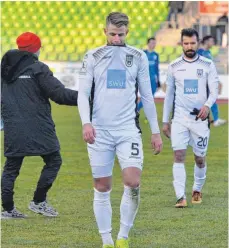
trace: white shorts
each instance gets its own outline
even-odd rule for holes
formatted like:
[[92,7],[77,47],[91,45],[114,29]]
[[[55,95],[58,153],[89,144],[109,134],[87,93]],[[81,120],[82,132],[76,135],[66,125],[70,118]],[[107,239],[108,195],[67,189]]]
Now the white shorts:
[[194,154],[200,157],[204,157],[206,155],[210,134],[210,130],[208,127],[208,120],[202,121],[195,121],[197,122],[189,121],[185,122],[180,122],[176,120],[172,121],[171,131],[171,135],[172,147],[174,151],[176,150],[180,150],[187,149],[187,146],[190,145],[194,148],[193,149]]
[[112,174],[114,163],[116,153],[122,170],[129,167],[134,167],[138,168],[142,170],[143,162],[143,147],[142,143],[141,134],[137,128],[134,130],[100,130],[96,129],[96,138],[94,144],[88,144],[88,153],[92,170],[92,174],[94,178],[110,177]]

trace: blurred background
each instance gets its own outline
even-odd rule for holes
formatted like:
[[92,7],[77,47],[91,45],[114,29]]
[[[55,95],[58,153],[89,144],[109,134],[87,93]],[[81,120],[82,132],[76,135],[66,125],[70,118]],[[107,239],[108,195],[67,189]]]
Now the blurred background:
[[[87,50],[106,44],[105,36],[103,32],[106,16],[113,11],[120,11],[126,13],[130,19],[129,33],[127,43],[144,50],[147,46],[147,38],[155,35],[157,43],[155,49],[160,57],[160,79],[162,86],[155,94],[159,124],[162,125],[163,98],[165,94],[163,86],[166,79],[168,64],[182,54],[182,49],[180,45],[180,37],[181,29],[192,27],[197,28],[201,39],[207,35],[213,35],[216,44],[210,49],[223,87],[217,102],[228,103],[228,2],[210,1],[179,1],[173,2],[161,1],[80,1],[0,1],[1,7],[1,58],[7,50],[17,48],[16,39],[21,33],[29,31],[37,34],[42,39],[42,47],[39,59],[47,64],[54,73],[67,88],[78,89],[78,73],[82,63],[82,59]],[[172,156],[170,141],[162,135],[163,143],[163,155],[153,156],[150,142],[151,132],[142,113],[140,119],[144,148],[144,168],[141,188],[142,192],[140,209],[136,223],[131,235],[131,248],[185,248],[228,248],[228,146],[228,125],[224,125],[219,128],[211,128],[211,137],[208,152],[208,174],[207,184],[204,190],[204,204],[200,206],[190,206],[184,211],[177,211],[173,206],[175,200],[172,185],[172,170],[171,166]],[[51,192],[49,198],[60,214],[60,218],[47,219],[40,216],[30,215],[27,208],[43,164],[39,157],[32,157],[26,158],[19,177],[15,185],[15,201],[19,209],[30,216],[27,220],[2,221],[1,248],[98,248],[101,244],[93,214],[92,203],[93,195],[91,171],[88,161],[88,157],[82,135],[80,118],[75,107],[62,106],[52,103],[52,113],[56,126],[57,134],[61,144],[61,152],[63,159],[62,168]],[[114,171],[114,180],[112,193],[113,221],[114,236],[118,234],[119,223],[119,213],[120,197],[123,191],[119,166],[116,159]],[[190,147],[187,156],[187,196],[190,201],[193,179],[193,155]],[[228,104],[220,104],[220,117],[228,120]],[[3,155],[3,134],[1,140],[1,163],[3,168],[5,159]]]
[[207,35],[212,35],[215,39],[215,45],[210,49],[219,74],[228,75],[228,1],[222,1],[148,1],[50,1],[1,1],[1,46],[2,56],[7,50],[16,48],[15,40],[19,34],[28,31],[36,33],[42,39],[42,48],[40,60],[45,61],[56,74],[57,77],[62,76],[58,73],[66,73],[61,79],[67,86],[72,87],[77,85],[77,77],[71,75],[79,70],[83,56],[90,49],[106,44],[105,36],[103,32],[106,17],[110,12],[119,11],[126,13],[130,19],[130,31],[128,35],[127,43],[142,49],[146,48],[146,42],[148,37],[155,36],[157,41],[157,45],[155,50],[160,56],[161,69],[162,79],[164,79],[168,63],[180,56],[182,52],[180,44],[180,33],[182,28],[194,27],[199,33],[201,38]]

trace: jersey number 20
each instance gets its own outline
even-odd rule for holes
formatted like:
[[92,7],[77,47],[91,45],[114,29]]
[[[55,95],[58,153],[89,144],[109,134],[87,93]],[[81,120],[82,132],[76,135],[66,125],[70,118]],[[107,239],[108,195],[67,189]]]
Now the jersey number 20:
[[207,137],[203,138],[204,137],[198,137],[199,141],[197,142],[197,146],[205,148],[207,144]]

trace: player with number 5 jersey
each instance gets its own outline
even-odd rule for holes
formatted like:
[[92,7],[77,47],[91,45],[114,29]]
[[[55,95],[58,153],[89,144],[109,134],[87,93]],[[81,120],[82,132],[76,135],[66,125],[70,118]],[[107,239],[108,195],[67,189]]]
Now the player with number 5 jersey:
[[[209,110],[216,100],[218,95],[218,86],[219,80],[214,63],[212,61],[197,54],[199,36],[196,30],[192,29],[183,29],[181,33],[181,42],[183,49],[183,55],[174,61],[169,65],[166,83],[167,87],[163,113],[163,131],[165,135],[171,139],[172,146],[174,153],[173,176],[173,183],[177,200],[175,207],[187,207],[185,188],[186,180],[186,173],[184,165],[187,146],[190,145],[192,146],[195,159],[194,174],[194,182],[192,191],[192,204],[200,204],[202,200],[202,189],[205,182],[207,168],[205,158],[210,135],[209,124]],[[173,107],[171,130],[170,127],[170,114]]]
[[95,49],[88,52],[85,56],[80,73],[80,79],[78,103],[79,111],[83,127],[83,135],[84,139],[88,144],[88,151],[94,182],[94,201],[93,208],[98,227],[102,240],[104,248],[114,247],[114,244],[111,233],[112,227],[111,223],[112,213],[110,198],[112,174],[115,156],[117,155],[122,171],[122,175],[124,187],[124,191],[121,202],[120,211],[120,228],[117,239],[116,247],[121,248],[129,248],[128,236],[138,210],[140,195],[140,179],[143,163],[143,149],[142,145],[141,132],[138,121],[137,100],[137,94],[139,89],[141,95],[144,109],[149,122],[152,134],[151,141],[155,155],[161,152],[162,146],[162,142],[158,125],[156,109],[151,89],[148,60],[144,52],[136,48],[129,46],[125,43],[125,39],[128,32],[128,16],[122,13],[114,12],[108,15],[104,31],[107,38],[107,45]]

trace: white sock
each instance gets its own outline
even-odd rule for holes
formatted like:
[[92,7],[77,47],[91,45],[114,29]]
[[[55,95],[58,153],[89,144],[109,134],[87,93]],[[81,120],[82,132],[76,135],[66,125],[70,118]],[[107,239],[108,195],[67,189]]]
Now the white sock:
[[186,198],[185,193],[186,175],[186,173],[184,163],[174,163],[173,166],[173,177],[174,179],[173,184],[175,191],[177,199],[184,198]]
[[132,226],[138,210],[138,208],[140,201],[140,187],[135,188],[131,188],[127,186],[124,185],[124,191],[121,202],[120,209],[120,217],[121,215],[120,224],[120,229],[118,235],[118,239],[125,238],[123,239],[127,239],[129,234],[129,232]]
[[103,241],[103,244],[107,244],[114,245],[113,239],[112,238],[111,233],[112,227],[111,229],[112,211],[110,199],[110,194],[111,190],[107,192],[101,192],[97,191],[94,187],[94,204],[93,202],[94,213],[98,227],[100,233]]
[[193,191],[196,191],[201,192],[203,186],[205,182],[206,178],[207,165],[205,163],[205,167],[203,168],[199,168],[195,163],[194,170],[194,178]]

